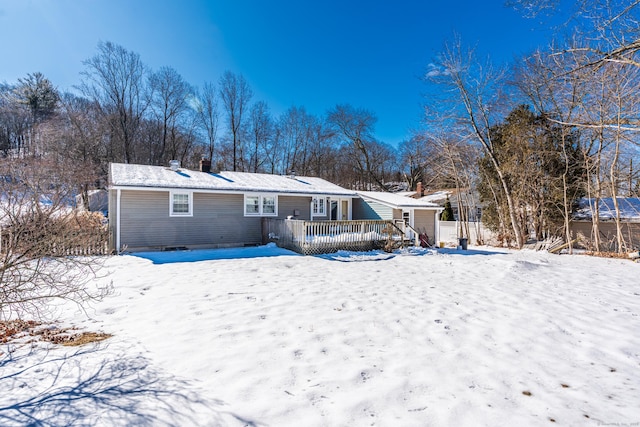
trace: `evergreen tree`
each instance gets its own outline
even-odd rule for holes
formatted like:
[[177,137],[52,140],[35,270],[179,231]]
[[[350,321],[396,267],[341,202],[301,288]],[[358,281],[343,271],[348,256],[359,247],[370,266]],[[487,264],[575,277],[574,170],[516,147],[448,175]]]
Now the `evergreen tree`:
[[47,79],[40,71],[32,74],[28,73],[26,78],[18,80],[18,85],[15,91],[18,98],[19,102],[27,106],[31,113],[33,124],[51,116],[55,110],[59,100],[59,94],[49,79]]
[[440,220],[443,221],[455,221],[454,214],[451,203],[449,197],[447,197],[445,204],[444,209],[441,214]]
[[[561,235],[564,221],[564,204],[563,173],[568,172],[566,178],[570,201],[574,201],[583,195],[582,187],[584,167],[580,159],[580,148],[578,135],[535,114],[524,104],[513,110],[501,124],[492,127],[491,131],[496,155],[505,173],[506,179],[518,210],[516,216],[523,234],[522,239],[532,235],[539,239],[543,239],[551,235]],[[478,187],[483,205],[483,223],[504,237],[506,241],[517,240],[511,234],[512,229],[503,192],[501,192],[497,174],[488,159],[482,158],[479,163],[480,169],[480,180]]]

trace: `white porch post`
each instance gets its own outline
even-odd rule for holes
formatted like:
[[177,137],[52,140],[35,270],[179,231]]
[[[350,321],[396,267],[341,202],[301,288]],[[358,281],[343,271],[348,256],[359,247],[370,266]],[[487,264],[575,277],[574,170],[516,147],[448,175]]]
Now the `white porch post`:
[[420,246],[420,242],[419,229],[418,231],[415,225],[415,209],[410,209],[410,226],[411,226],[413,231],[412,231],[415,247]]

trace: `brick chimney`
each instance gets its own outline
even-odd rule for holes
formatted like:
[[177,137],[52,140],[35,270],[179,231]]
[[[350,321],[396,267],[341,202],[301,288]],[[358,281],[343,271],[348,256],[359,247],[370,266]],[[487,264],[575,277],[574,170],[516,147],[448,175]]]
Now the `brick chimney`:
[[211,171],[211,161],[204,158],[203,157],[200,161],[200,171],[203,172],[210,173]]
[[423,195],[423,191],[422,182],[418,182],[416,186],[416,191],[415,198],[421,198]]

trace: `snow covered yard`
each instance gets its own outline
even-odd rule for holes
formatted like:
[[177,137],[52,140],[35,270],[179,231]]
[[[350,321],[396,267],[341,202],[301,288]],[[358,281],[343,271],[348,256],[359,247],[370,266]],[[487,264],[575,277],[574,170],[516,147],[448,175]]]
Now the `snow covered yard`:
[[83,313],[71,308],[65,312],[66,323],[115,335],[104,342],[72,349],[38,342],[34,348],[0,346],[0,425],[40,425],[357,426],[445,426],[640,425],[640,265],[624,260],[478,248],[463,252],[452,250],[414,250],[395,253],[341,253],[320,257],[304,257],[273,247],[233,250],[182,252],[113,257],[106,263],[116,294]]

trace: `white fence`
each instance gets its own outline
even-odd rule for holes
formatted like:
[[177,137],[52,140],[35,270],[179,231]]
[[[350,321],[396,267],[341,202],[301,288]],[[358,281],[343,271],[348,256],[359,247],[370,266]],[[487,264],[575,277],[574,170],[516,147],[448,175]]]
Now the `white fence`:
[[[497,235],[484,226],[481,222],[469,222],[469,236],[463,236],[468,238],[468,244],[473,245],[498,245]],[[460,229],[461,225],[459,221],[439,221],[439,241],[444,243],[446,246],[457,245],[459,237],[461,237]]]

